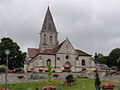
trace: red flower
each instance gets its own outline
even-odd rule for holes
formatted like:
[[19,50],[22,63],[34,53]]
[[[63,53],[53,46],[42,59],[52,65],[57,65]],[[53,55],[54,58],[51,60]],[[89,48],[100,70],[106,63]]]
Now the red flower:
[[68,69],[63,69],[62,72],[70,72],[72,70]]
[[115,87],[115,85],[113,84],[103,84],[101,85],[100,86],[107,89],[114,89]]
[[95,72],[99,70],[97,69],[93,69],[94,70],[91,70]]
[[27,72],[33,72],[33,70],[27,70]]
[[45,69],[43,68],[39,68],[39,70],[43,71]]
[[8,70],[7,72],[11,73],[15,72],[15,70]]
[[86,68],[82,68],[82,71],[86,70]]
[[43,70],[46,72],[48,72],[48,70],[46,69]]
[[52,88],[52,90],[58,88],[55,86],[46,86],[41,89],[51,90]]
[[17,78],[23,78],[25,76],[23,74],[19,74],[18,73]]
[[58,77],[60,75],[58,74],[53,74],[53,77]]
[[[5,90],[5,88],[0,88],[0,90]],[[6,90],[11,90],[8,88],[6,88]]]

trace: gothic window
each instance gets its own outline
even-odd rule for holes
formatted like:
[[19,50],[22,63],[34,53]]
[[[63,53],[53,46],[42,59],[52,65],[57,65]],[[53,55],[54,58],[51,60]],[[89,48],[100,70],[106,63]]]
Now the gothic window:
[[44,43],[46,43],[46,35],[45,33],[43,39],[44,37]]
[[52,60],[48,59],[46,65],[48,65],[48,62],[52,62],[50,61]]
[[85,61],[86,60],[82,59],[82,66],[85,66]]
[[51,45],[53,42],[53,38],[54,37],[50,36],[50,41]]
[[68,56],[67,54],[66,59],[69,59],[69,55]]

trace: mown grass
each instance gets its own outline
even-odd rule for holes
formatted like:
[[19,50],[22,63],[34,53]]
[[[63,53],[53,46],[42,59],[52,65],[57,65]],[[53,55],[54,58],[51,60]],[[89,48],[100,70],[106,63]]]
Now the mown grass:
[[[86,79],[82,78],[78,78],[80,79],[77,79],[76,84],[75,86],[65,87],[61,85],[64,81],[65,80],[58,80],[52,81],[52,85],[57,86],[57,87],[62,89],[63,90],[95,90],[94,84],[94,80]],[[8,88],[10,88],[10,90],[36,90],[34,89],[39,88],[40,90],[40,88],[48,85],[48,82],[31,82],[27,83],[20,83],[12,84],[8,84]],[[106,82],[102,81],[102,84],[108,83],[112,83],[111,82]],[[4,88],[4,85],[0,85],[0,88]],[[118,85],[119,84],[120,84],[120,83],[113,83],[114,84]],[[113,89],[116,90],[118,89]]]

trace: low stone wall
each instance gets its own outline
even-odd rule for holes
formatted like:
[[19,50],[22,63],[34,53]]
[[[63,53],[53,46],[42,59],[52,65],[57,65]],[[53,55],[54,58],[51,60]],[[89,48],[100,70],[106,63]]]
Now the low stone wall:
[[[47,73],[23,73],[24,77],[22,78],[20,78],[16,77],[21,74],[12,73],[8,73],[7,78],[7,82],[10,83],[18,83],[25,82],[40,81],[47,81]],[[67,72],[64,72],[60,73],[52,73],[55,74],[59,74],[59,75],[56,79],[55,77],[51,78],[54,80],[58,79],[56,80],[61,80],[65,79],[66,76],[70,74],[74,74],[72,75],[76,78],[81,77],[86,77],[86,74],[84,73],[75,73]],[[0,74],[0,83],[3,84],[5,83],[5,74]]]
[[[47,81],[47,73],[23,73],[24,77],[22,78],[20,78],[16,77],[20,74],[14,73],[8,73],[7,80],[8,83],[20,83],[25,82],[40,81]],[[54,80],[58,79],[56,80],[61,80],[65,79],[66,76],[70,74],[74,74],[72,75],[76,78],[81,78],[81,77],[85,78],[94,79],[95,77],[95,73],[93,72],[81,72],[77,73],[73,72],[63,72],[59,73],[52,73],[55,74],[59,74],[59,75],[56,79],[55,77],[51,78]],[[119,75],[115,76],[109,76],[105,77],[103,72],[101,73],[100,74],[100,79],[106,81],[116,82],[120,82],[120,76]],[[3,84],[5,83],[5,74],[0,74],[0,83]]]

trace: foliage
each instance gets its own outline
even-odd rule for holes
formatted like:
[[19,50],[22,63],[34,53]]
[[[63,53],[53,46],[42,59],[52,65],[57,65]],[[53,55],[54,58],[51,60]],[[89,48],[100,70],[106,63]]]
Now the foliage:
[[96,86],[100,87],[101,83],[98,72],[96,72],[95,77],[95,88]]
[[104,61],[101,59],[105,59],[103,58],[104,56],[100,53],[97,54],[96,52],[94,58],[95,59],[95,63],[104,63],[100,61]]
[[109,61],[108,62],[110,67],[113,66],[117,66],[119,68],[118,62],[117,61],[119,57],[120,59],[120,48],[116,48],[112,50],[109,54]]
[[21,72],[24,70],[21,68],[16,68],[15,71],[16,72],[20,73]]
[[6,71],[6,66],[2,65],[0,67],[0,73],[2,73]]
[[51,86],[51,84],[52,72],[51,62],[49,60],[48,62],[48,66],[47,64],[48,70],[48,74],[47,72],[48,76],[48,81]]
[[104,57],[99,58],[98,57],[96,61],[101,64],[106,64],[107,66],[108,62],[108,58],[110,57],[106,56],[102,56]]
[[112,66],[111,69],[113,70],[117,70],[117,67],[116,66]]
[[68,74],[70,75],[66,76],[66,82],[69,83],[74,83],[75,81],[75,79],[74,79],[72,74]]
[[20,68],[24,66],[24,62],[26,57],[26,53],[24,51],[24,54],[21,50],[20,52],[20,48],[16,42],[13,42],[13,40],[9,38],[2,38],[0,44],[0,65],[5,65],[6,62],[6,58],[5,51],[7,49],[11,50],[10,51],[8,62],[8,66],[10,70],[12,70],[16,68]]
[[96,52],[94,58],[96,63],[105,64],[110,67],[114,66],[118,68],[119,70],[120,68],[120,48],[116,48],[114,49],[110,52],[108,56],[103,56],[103,55],[99,53],[98,55]]

